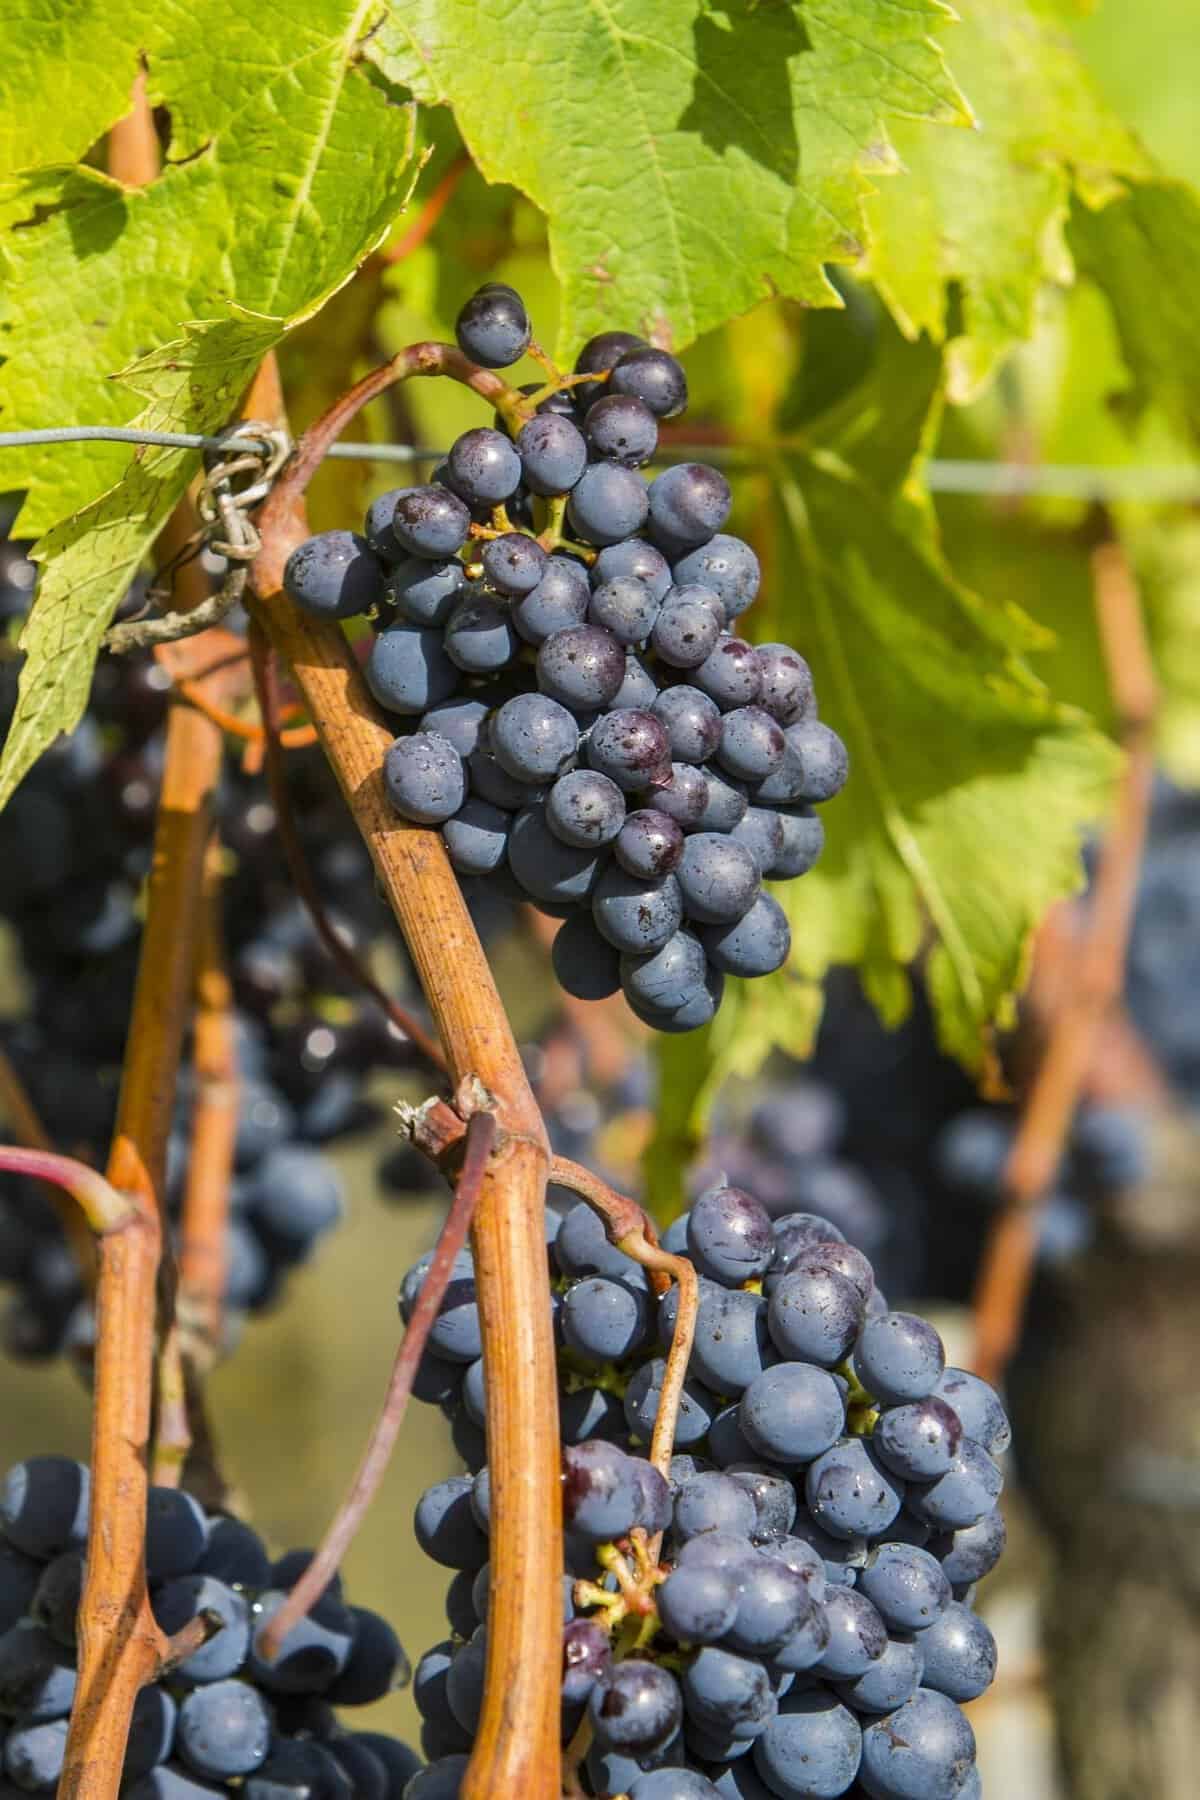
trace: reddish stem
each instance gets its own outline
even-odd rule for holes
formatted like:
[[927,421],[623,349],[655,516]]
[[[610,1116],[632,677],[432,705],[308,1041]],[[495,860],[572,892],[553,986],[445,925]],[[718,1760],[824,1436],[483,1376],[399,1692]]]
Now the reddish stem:
[[458,156],[443,173],[427,197],[419,214],[407,231],[395,243],[379,253],[377,261],[385,266],[392,266],[410,255],[424,243],[433,230],[464,176],[472,166],[470,157],[464,153]]
[[384,1477],[407,1408],[415,1375],[452,1275],[455,1259],[466,1243],[497,1132],[495,1114],[481,1110],[467,1120],[462,1164],[455,1192],[403,1340],[395,1358],[384,1403],[371,1432],[365,1452],[351,1486],[311,1562],[270,1623],[261,1640],[264,1653],[273,1658],[290,1629],[312,1608],[333,1578],[358,1531]]

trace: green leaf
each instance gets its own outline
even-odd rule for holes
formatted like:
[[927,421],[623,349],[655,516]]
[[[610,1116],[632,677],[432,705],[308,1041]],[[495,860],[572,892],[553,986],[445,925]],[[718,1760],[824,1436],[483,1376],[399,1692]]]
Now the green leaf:
[[1194,297],[1200,287],[1200,198],[1185,182],[1161,181],[1140,185],[1098,212],[1080,204],[1072,211],[1068,240],[1080,272],[1095,281],[1108,298],[1132,384],[1122,409],[1135,417],[1154,401],[1179,429],[1200,440],[1200,342],[1197,338]]
[[[948,393],[955,402],[967,399],[985,382],[1010,344],[1032,334],[1039,291],[1046,280],[1068,282],[1072,272],[1063,237],[1072,187],[1097,203],[1115,196],[1124,181],[1149,179],[1154,167],[1138,142],[1108,110],[1050,0],[960,0],[961,26],[946,37],[947,55],[977,114],[979,128],[971,133],[933,132],[920,121],[903,121],[892,132],[906,175],[880,186],[867,205],[871,236],[866,265],[899,322],[911,336],[926,331],[938,342],[948,339]],[[961,319],[952,315],[949,290],[955,283],[961,298]]]
[[844,792],[824,810],[828,842],[822,859],[805,880],[776,890],[793,923],[793,971],[815,982],[834,963],[860,963],[864,984],[886,1019],[898,1020],[907,1005],[906,968],[927,945],[928,978],[942,1045],[972,1069],[986,1063],[989,1027],[1010,1017],[1031,934],[1050,903],[1080,883],[1080,831],[1101,809],[1117,761],[1112,747],[1082,715],[1052,700],[1021,659],[1043,636],[1013,608],[988,608],[953,580],[921,532],[912,533],[889,500],[825,452],[781,472],[781,495],[800,593],[788,632],[812,661],[823,715],[849,745],[852,775]]
[[[147,446],[124,481],[45,534],[33,554],[43,568],[36,602],[20,639],[25,658],[19,681],[18,703],[0,760],[0,807],[5,804],[35,760],[59,733],[72,730],[83,712],[100,643],[112,615],[114,597],[126,591],[160,525],[200,460],[196,453]],[[192,327],[188,336],[145,359],[126,375],[131,387],[152,398],[136,422],[149,430],[169,429],[183,415],[200,431],[213,431],[225,422],[265,354],[279,338],[278,323],[229,320]]]
[[140,47],[156,36],[163,16],[141,5],[100,0],[41,0],[4,9],[4,54],[0,61],[0,174],[44,164],[78,161],[115,120],[129,112]]
[[863,202],[873,180],[895,167],[885,122],[900,115],[960,124],[969,116],[930,34],[948,17],[939,0],[910,0],[904,7],[857,0],[757,3],[747,0],[585,0],[408,0],[391,6],[368,51],[392,78],[410,82],[419,97],[449,103],[465,141],[486,177],[520,187],[548,216],[552,260],[565,292],[559,340],[569,349],[594,330],[622,324],[683,344],[776,290],[820,307],[839,303],[822,265],[857,260],[863,246]]
[[[0,400],[6,428],[152,421],[160,428],[211,430],[228,420],[260,357],[338,288],[385,233],[408,193],[415,114],[362,58],[362,44],[377,18],[375,0],[310,0],[303,9],[266,5],[251,13],[198,0],[147,25],[149,97],[169,111],[172,141],[163,173],[145,188],[129,189],[88,167],[51,167],[15,174],[0,185],[0,221],[8,225],[6,280],[0,324]],[[16,714],[0,766],[0,805],[55,732],[72,728],[84,708],[96,645],[126,584],[196,467],[196,457],[91,444],[7,452],[5,485],[28,491],[21,529],[49,533],[37,552],[44,574],[21,644],[27,655]],[[74,45],[62,34],[50,37],[40,71],[43,92],[56,89],[54,54],[70,64]],[[110,63],[124,69],[134,10],[114,17]],[[116,79],[97,84],[106,124],[126,108]],[[89,136],[103,120],[94,110],[86,120]]]

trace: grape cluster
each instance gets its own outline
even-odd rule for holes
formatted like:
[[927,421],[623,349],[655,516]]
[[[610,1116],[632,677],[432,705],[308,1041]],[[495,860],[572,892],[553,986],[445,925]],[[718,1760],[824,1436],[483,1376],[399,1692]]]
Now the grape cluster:
[[[590,1794],[645,1800],[815,1800],[852,1793],[878,1800],[969,1800],[980,1793],[972,1730],[960,1707],[986,1690],[995,1671],[995,1641],[972,1607],[975,1586],[1004,1550],[998,1458],[1011,1440],[1005,1413],[989,1386],[947,1363],[938,1333],[917,1315],[890,1310],[867,1261],[829,1221],[801,1211],[774,1218],[747,1191],[717,1185],[666,1231],[664,1247],[691,1260],[700,1278],[700,1309],[667,1482],[647,1459],[677,1314],[678,1288],[656,1300],[643,1269],[614,1247],[589,1206],[546,1214],[552,1300],[559,1351],[564,1520],[562,1735],[567,1744],[586,1716],[592,1740],[581,1774]],[[430,1769],[413,1794],[454,1796],[480,1715],[487,1627],[489,1490],[481,1335],[470,1254],[462,1253],[433,1329],[416,1391],[445,1410],[469,1473],[437,1483],[418,1502],[415,1533],[425,1553],[454,1572],[446,1600],[450,1636],[420,1659],[413,1682]],[[615,1552],[648,1600],[648,1617],[627,1614],[612,1566]],[[405,1276],[400,1307],[409,1316],[429,1265],[426,1257]],[[645,1540],[665,1533],[657,1576]]]
[[[272,1562],[259,1535],[234,1517],[208,1514],[182,1490],[150,1487],[145,1561],[155,1619],[168,1638],[205,1613],[214,1629],[206,1642],[137,1696],[125,1759],[122,1792],[135,1800],[193,1800],[235,1792],[248,1800],[398,1800],[421,1761],[405,1744],[379,1733],[345,1730],[333,1708],[372,1703],[409,1677],[406,1657],[391,1626],[371,1610],[346,1604],[337,1582],[287,1636],[273,1659],[260,1647],[260,1634],[310,1560],[310,1551],[291,1551]],[[34,1456],[10,1469],[0,1489],[0,1702],[4,1774],[15,1792],[54,1793],[61,1773],[76,1679],[76,1623],[83,1583],[90,1490],[89,1469],[63,1456]]]
[[[139,892],[149,868],[169,684],[151,656],[99,664],[87,714],[77,731],[45,753],[0,818],[0,916],[9,930],[27,999],[4,1029],[3,1045],[56,1147],[102,1165],[112,1133],[140,942]],[[228,859],[222,914],[236,1004],[233,1020],[240,1088],[226,1302],[231,1319],[266,1306],[343,1211],[340,1183],[321,1146],[374,1120],[363,1091],[373,1068],[410,1066],[414,1053],[335,963],[291,887],[279,855],[276,817],[260,779],[226,766],[217,795],[218,826]],[[91,1319],[57,1213],[36,1184],[5,1177],[0,1195],[0,1281],[11,1288],[0,1337],[10,1354],[33,1358],[88,1344]],[[375,895],[369,862],[318,751],[288,756],[292,809],[327,914],[341,937],[365,954],[391,926]],[[196,1075],[186,1056],[180,1074],[168,1161],[168,1203],[177,1215],[186,1176]],[[11,664],[0,682],[0,732],[16,696]]]
[[[714,1017],[726,976],[759,977],[780,968],[791,949],[787,915],[763,883],[798,878],[814,865],[824,840],[817,806],[839,792],[848,771],[842,740],[818,718],[812,676],[803,656],[784,643],[751,646],[735,629],[758,589],[759,565],[749,545],[723,531],[732,499],[724,475],[706,464],[675,463],[648,481],[642,470],[657,454],[659,421],[682,413],[688,392],[681,364],[626,332],[606,332],[583,347],[574,384],[547,394],[515,429],[502,418],[461,435],[427,485],[393,490],[372,502],[362,534],[336,529],[306,540],[288,560],[284,585],[299,605],[324,618],[375,615],[365,678],[381,707],[414,723],[388,750],[383,774],[391,801],[403,819],[440,828],[452,865],[565,920],[552,953],[558,981],[574,996],[596,1000],[621,990],[638,1018],[663,1031],[689,1031]],[[518,361],[531,340],[524,306],[513,290],[494,284],[474,295],[458,318],[459,344],[487,368]]]

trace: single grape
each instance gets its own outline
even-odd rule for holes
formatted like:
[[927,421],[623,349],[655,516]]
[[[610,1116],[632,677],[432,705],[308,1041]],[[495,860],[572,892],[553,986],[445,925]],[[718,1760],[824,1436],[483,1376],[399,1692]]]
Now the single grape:
[[448,1568],[477,1570],[487,1558],[488,1543],[476,1520],[472,1505],[473,1481],[465,1476],[451,1476],[427,1489],[418,1501],[414,1517],[414,1531],[421,1550],[433,1560]]
[[704,807],[696,823],[696,829],[705,832],[725,834],[734,831],[745,815],[748,807],[747,792],[744,784],[725,775],[711,764],[701,771],[705,784]]
[[659,779],[642,797],[643,805],[666,815],[679,825],[685,834],[699,829],[701,819],[708,804],[710,791],[706,771],[687,763],[671,762],[668,780]]
[[602,1440],[595,1440],[564,1448],[563,1455],[563,1504],[564,1522],[568,1530],[588,1543],[600,1544],[624,1535],[631,1529],[637,1518],[639,1491],[632,1459],[616,1445]]
[[675,1034],[684,1033],[703,1028],[711,1022],[719,1009],[723,997],[724,975],[710,965],[707,969],[703,984],[692,988],[675,1009],[651,1008],[627,993],[626,1000],[636,1017],[655,1030]]
[[584,1000],[599,1000],[616,993],[620,986],[620,953],[600,935],[588,913],[575,913],[564,922],[554,940],[551,954],[554,971],[559,984],[567,993]]
[[766,873],[768,879],[793,879],[807,873],[817,861],[824,846],[824,828],[820,817],[807,806],[782,806],[774,809],[782,827],[782,845],[779,854]]
[[821,1800],[846,1793],[855,1778],[861,1754],[862,1733],[855,1715],[831,1694],[820,1690],[805,1690],[785,1695],[780,1701],[778,1713],[755,1743],[753,1754],[756,1768],[777,1800]]
[[197,1573],[211,1576],[231,1586],[262,1588],[270,1584],[270,1564],[261,1540],[255,1532],[241,1521],[226,1517],[209,1518],[206,1548],[197,1567]]
[[958,1800],[976,1762],[974,1731],[957,1705],[945,1695],[920,1687],[912,1697],[897,1710],[867,1724],[862,1735],[862,1778],[867,1791],[881,1800]]
[[898,1312],[890,1312],[866,1322],[855,1351],[854,1361],[857,1377],[878,1402],[892,1405],[922,1399],[934,1391],[945,1367],[945,1353],[940,1337],[928,1322],[916,1315]]
[[441,630],[405,625],[388,627],[374,639],[365,668],[366,681],[375,699],[386,710],[408,715],[419,715],[451,696],[458,687],[461,674],[445,652]]
[[801,1273],[785,1275],[775,1288],[769,1302],[768,1322],[772,1339],[783,1356],[796,1361],[812,1362],[833,1369],[850,1352],[861,1328],[865,1306],[857,1289],[846,1277],[830,1269],[810,1267]]
[[768,1213],[752,1195],[735,1187],[721,1185],[708,1190],[696,1200],[688,1215],[687,1236],[688,1252],[699,1272],[714,1281],[733,1287],[763,1274],[770,1265],[775,1245]]
[[848,753],[842,741],[830,727],[813,718],[787,727],[787,739],[792,750],[799,759],[802,772],[801,791],[793,796],[794,800],[820,804],[835,796],[845,784],[849,769]]
[[320,618],[346,618],[364,613],[380,599],[384,580],[383,565],[365,538],[347,530],[332,530],[310,537],[288,556],[283,578],[284,589],[306,611]]
[[563,1632],[563,1664],[562,1697],[567,1704],[584,1702],[598,1682],[607,1681],[611,1676],[612,1654],[608,1636],[599,1624],[589,1619],[574,1619],[566,1625]]
[[391,804],[404,819],[420,824],[440,824],[459,811],[465,796],[465,774],[462,757],[448,739],[434,732],[418,731],[409,737],[397,739],[387,752],[384,761],[384,779]]
[[768,1368],[752,1382],[743,1395],[739,1407],[739,1424],[758,1454],[785,1466],[809,1463],[835,1443],[842,1432],[846,1416],[842,1396],[831,1375],[810,1365],[784,1362]]
[[177,1727],[177,1747],[185,1762],[200,1776],[220,1782],[251,1773],[265,1761],[271,1742],[271,1715],[260,1693],[245,1682],[231,1679],[192,1689],[180,1704]]
[[741,845],[716,832],[695,832],[687,838],[677,874],[684,909],[690,918],[705,924],[732,923],[749,911],[759,893],[760,879],[753,856]]
[[730,775],[749,782],[760,782],[771,774],[784,760],[786,745],[782,727],[760,706],[744,706],[727,711],[722,720],[718,759]]
[[625,677],[625,658],[623,648],[610,633],[596,626],[586,624],[557,631],[545,639],[537,652],[537,676],[539,688],[554,699],[578,712],[606,707],[612,702]]
[[642,400],[629,393],[615,392],[596,401],[589,407],[584,420],[584,433],[594,453],[599,457],[629,468],[640,467],[653,457],[658,441],[658,430],[655,414]]
[[761,875],[775,866],[782,852],[784,839],[783,821],[775,809],[750,806],[728,835],[751,851]]
[[871,1551],[858,1577],[858,1588],[874,1605],[891,1631],[924,1632],[943,1612],[951,1600],[950,1582],[935,1555],[917,1545],[889,1541],[879,1545]]
[[686,1001],[694,989],[703,984],[706,972],[706,960],[703,947],[691,933],[677,930],[660,949],[647,956],[626,955],[621,958],[621,985],[628,998],[648,1008],[674,1011]]
[[717,593],[725,606],[727,618],[732,619],[747,609],[757,594],[760,576],[758,559],[749,545],[735,537],[718,532],[706,544],[689,552],[674,564],[674,578],[677,583],[700,583]]
[[782,725],[786,726],[816,716],[813,679],[807,662],[790,646],[779,642],[757,645],[756,654],[762,678],[759,704]]
[[869,1599],[856,1587],[832,1583],[827,1590],[824,1609],[830,1635],[828,1644],[817,1666],[823,1675],[839,1680],[853,1680],[866,1673],[872,1664],[880,1660],[886,1651],[888,1639],[883,1620]]
[[946,1576],[957,1587],[968,1586],[980,1580],[996,1565],[1004,1551],[1007,1536],[1005,1523],[999,1511],[993,1509],[973,1525],[958,1529],[930,1542],[931,1551],[935,1553]]
[[489,742],[492,752],[502,769],[516,781],[533,784],[554,780],[567,769],[574,757],[578,743],[578,729],[570,712],[556,700],[542,694],[531,693],[515,696],[500,707],[490,723]]
[[684,1706],[689,1719],[712,1731],[740,1739],[754,1739],[764,1731],[778,1708],[766,1669],[760,1661],[717,1646],[705,1646],[683,1672],[682,1683]]
[[662,1748],[678,1731],[682,1717],[682,1698],[675,1677],[663,1666],[632,1656],[613,1666],[608,1682],[594,1687],[588,1701],[588,1714],[599,1746],[637,1756]]
[[662,1768],[642,1773],[629,1784],[629,1800],[721,1800],[719,1790],[704,1776],[697,1771],[686,1768]]
[[620,787],[605,774],[589,770],[574,770],[560,777],[551,788],[546,801],[546,823],[563,842],[578,848],[596,847],[612,842],[621,830],[625,817],[625,803]]
[[516,816],[508,840],[509,867],[519,884],[534,900],[545,902],[586,902],[596,884],[601,862],[595,847],[583,849],[568,845],[552,832],[546,820],[544,808],[525,808]]
[[464,304],[457,317],[455,328],[457,342],[464,355],[485,368],[503,368],[516,363],[524,354],[531,339],[531,327],[523,301],[514,289],[504,283],[490,282],[480,287]]
[[810,1516],[832,1536],[849,1539],[883,1537],[898,1514],[904,1498],[904,1484],[886,1470],[863,1438],[848,1437],[814,1461],[806,1473],[805,1493]]
[[33,1724],[67,1716],[73,1703],[77,1681],[73,1654],[60,1645],[42,1628],[22,1621],[0,1636],[0,1709],[4,1714],[23,1717]]
[[[716,1470],[698,1473],[683,1482],[675,1499],[673,1525],[675,1538],[681,1543],[707,1532],[720,1531],[748,1539],[755,1522],[755,1513],[752,1500],[739,1485]],[[696,1637],[701,1641],[713,1641],[724,1635],[727,1625],[702,1640],[696,1632],[675,1633],[685,1637]],[[736,1584],[730,1585],[734,1611],[736,1611]]]
[[590,572],[593,584],[599,586],[619,577],[632,576],[648,586],[656,599],[661,601],[672,585],[671,567],[656,548],[641,538],[633,537],[600,549]]
[[971,1438],[965,1437],[944,1473],[931,1483],[912,1484],[907,1505],[916,1518],[937,1529],[956,1530],[975,1525],[993,1510],[1003,1485],[1000,1469],[984,1449]]
[[562,1336],[568,1347],[587,1361],[602,1364],[623,1360],[632,1355],[645,1344],[650,1334],[650,1304],[644,1292],[611,1278],[591,1277],[574,1283],[565,1294],[561,1314]]
[[465,596],[457,603],[445,625],[443,641],[446,653],[458,668],[469,674],[478,675],[492,674],[510,664],[518,653],[519,643],[513,626],[511,610],[507,604],[487,593],[479,592]]
[[637,533],[648,517],[649,503],[647,486],[640,473],[611,462],[596,462],[586,468],[571,492],[567,507],[568,520],[575,535],[585,543],[598,546],[612,545]]
[[598,719],[588,735],[586,743],[587,760],[592,769],[606,776],[624,792],[635,792],[668,780],[671,768],[667,731],[653,713],[641,711],[612,710]]
[[634,954],[649,954],[661,948],[681,925],[683,914],[682,899],[675,875],[653,881],[642,881],[618,867],[610,865],[601,873],[592,896],[592,913],[598,932],[618,950]]
[[536,417],[523,426],[517,436],[516,443],[526,485],[537,495],[548,496],[567,493],[575,486],[587,465],[587,446],[583,436],[572,419],[555,413],[545,413]]
[[500,868],[506,857],[511,818],[509,814],[481,799],[471,796],[443,826],[442,835],[450,861],[460,875],[487,876]]
[[744,640],[721,633],[711,652],[691,676],[692,683],[713,700],[722,712],[757,703],[761,693],[762,673],[754,647]]
[[480,1625],[472,1633],[468,1641],[455,1652],[446,1675],[446,1698],[452,1717],[468,1734],[474,1734],[477,1730],[482,1709],[486,1658],[486,1626]]
[[505,812],[513,813],[545,796],[546,788],[536,781],[521,781],[511,775],[495,756],[483,748],[482,743],[467,759],[469,783],[473,796]]
[[682,365],[668,352],[643,345],[629,347],[612,366],[610,386],[613,393],[637,398],[657,418],[671,418],[685,410],[688,398],[687,380]]
[[418,731],[435,734],[449,741],[462,759],[466,758],[479,746],[490,708],[485,700],[468,695],[460,695],[431,709],[421,717]]
[[791,947],[791,931],[786,915],[773,896],[760,893],[746,913],[738,920],[729,924],[703,926],[701,936],[710,962],[723,973],[744,978],[756,978],[775,972],[787,962]]
[[411,1778],[403,1790],[403,1800],[457,1800],[470,1759],[466,1753],[455,1752],[443,1755],[428,1763]]
[[145,1559],[147,1576],[152,1582],[192,1573],[203,1554],[207,1539],[207,1521],[203,1510],[194,1497],[178,1489],[155,1485],[149,1488],[147,1496]]
[[614,855],[624,872],[643,880],[652,881],[674,871],[682,855],[684,838],[682,828],[666,814],[650,808],[644,808],[627,815],[614,842]]
[[704,763],[715,753],[721,737],[721,715],[714,702],[697,688],[682,684],[665,690],[657,696],[652,709],[667,730],[671,757],[675,760],[688,763]]
[[554,1242],[554,1258],[563,1274],[576,1277],[595,1274],[610,1275],[632,1284],[645,1283],[644,1271],[609,1241],[602,1221],[587,1203],[578,1202],[566,1213]]
[[470,523],[470,512],[463,500],[439,484],[400,490],[393,517],[393,531],[401,548],[411,555],[439,560],[455,555],[467,539]]
[[501,504],[513,495],[520,483],[522,472],[521,460],[508,436],[489,427],[476,427],[462,434],[451,447],[446,464],[445,480],[455,493],[470,506],[488,508]]
[[925,1660],[925,1646],[930,1634],[924,1631],[919,1638],[908,1634],[890,1634],[882,1656],[855,1680],[835,1683],[835,1690],[844,1703],[860,1714],[880,1714],[892,1711],[905,1703],[922,1683]]
[[706,604],[696,598],[674,599],[668,595],[654,623],[650,642],[662,661],[676,668],[695,670],[705,663],[717,645],[720,635],[720,623]]
[[1002,1404],[994,1389],[979,1377],[968,1371],[948,1365],[943,1372],[933,1393],[951,1407],[960,1421],[965,1435],[980,1443],[988,1453],[994,1456],[1002,1455],[1011,1445],[1011,1428]]
[[647,584],[632,575],[617,576],[594,588],[588,612],[590,622],[607,630],[623,645],[642,644],[649,637],[660,612],[661,603]]
[[966,1606],[952,1601],[926,1630],[922,1631],[918,1640],[923,1657],[922,1684],[960,1703],[970,1702],[982,1695],[994,1680],[997,1664],[997,1650],[994,1636],[984,1620]]
[[526,641],[538,645],[555,632],[584,622],[587,614],[590,592],[587,576],[581,565],[566,556],[552,555],[547,560],[544,572],[537,586],[513,605],[512,617],[517,630]]
[[[797,1501],[795,1488],[789,1476],[755,1461],[730,1465],[727,1471],[731,1478],[750,1495],[756,1510],[756,1525],[752,1535],[756,1544],[761,1544],[790,1534],[797,1515]],[[772,1360],[769,1355],[766,1360],[770,1366]]]
[[87,1467],[71,1459],[53,1454],[29,1457],[10,1468],[0,1489],[0,1528],[9,1544],[28,1555],[47,1560],[67,1550],[83,1548],[86,1543],[91,1482]]
[[64,1761],[69,1722],[63,1719],[38,1723],[14,1722],[5,1740],[3,1753],[4,1771],[14,1786],[3,1785],[10,1797],[25,1792],[57,1793]]
[[725,478],[716,468],[696,463],[675,464],[650,483],[648,509],[653,531],[672,547],[684,551],[707,543],[724,525],[731,507],[731,491]]
[[463,593],[466,583],[464,565],[456,558],[434,561],[410,556],[399,562],[389,572],[382,591],[383,604],[392,608],[404,622],[420,626],[442,625]]
[[919,1401],[884,1409],[878,1421],[872,1440],[876,1452],[887,1467],[908,1480],[935,1480],[949,1469],[962,1443],[963,1429],[958,1414],[935,1394]]
[[486,542],[481,553],[481,560],[487,580],[500,593],[513,598],[529,594],[538,586],[544,575],[548,561],[546,553],[534,538],[522,532],[509,532]]

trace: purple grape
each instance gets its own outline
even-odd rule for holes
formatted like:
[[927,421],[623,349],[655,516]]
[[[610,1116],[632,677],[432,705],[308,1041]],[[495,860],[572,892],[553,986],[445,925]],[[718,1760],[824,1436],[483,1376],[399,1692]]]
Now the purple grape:
[[526,484],[533,493],[542,496],[558,495],[568,492],[575,486],[587,465],[587,447],[583,436],[570,418],[554,413],[544,413],[527,422],[517,434],[516,444]]
[[631,538],[600,549],[591,571],[593,584],[598,586],[619,577],[632,576],[649,587],[655,599],[661,601],[672,585],[671,567],[656,548],[640,538]]
[[564,843],[579,848],[597,847],[612,842],[621,830],[625,819],[625,802],[619,786],[605,774],[590,770],[574,770],[560,777],[551,788],[546,800],[546,821],[550,828]]
[[762,672],[754,647],[743,639],[722,634],[712,651],[691,677],[693,684],[711,698],[723,712],[758,702],[762,687]]
[[612,545],[635,534],[645,522],[650,507],[646,483],[638,472],[610,462],[598,462],[587,466],[572,490],[568,501],[567,516],[573,532],[585,543],[598,546]]
[[520,361],[531,340],[531,327],[524,304],[515,290],[505,283],[489,282],[480,287],[465,303],[458,314],[455,329],[458,346],[468,358],[486,368],[503,368]]
[[633,396],[641,401],[656,418],[671,418],[685,410],[688,398],[687,380],[682,365],[669,352],[644,345],[628,348],[612,367],[610,385],[613,393]]
[[658,444],[658,431],[655,413],[641,399],[630,393],[614,392],[594,402],[585,415],[584,432],[596,456],[632,468],[638,467],[651,459]]
[[532,592],[543,579],[549,559],[535,538],[521,532],[508,532],[485,543],[480,558],[488,581],[498,592],[511,597],[522,597]]
[[687,838],[677,874],[685,911],[690,918],[705,924],[730,924],[749,911],[758,895],[760,884],[758,869],[750,852],[726,836],[711,832],[695,832]]
[[587,737],[587,758],[591,768],[606,776],[625,792],[635,792],[668,780],[671,768],[667,731],[653,712],[613,710],[597,720]]
[[791,931],[785,913],[772,896],[760,893],[752,906],[740,919],[730,924],[705,926],[702,930],[702,939],[711,964],[724,973],[744,978],[763,977],[785,965],[791,949]]
[[411,555],[438,560],[453,556],[466,541],[471,520],[469,509],[460,497],[439,484],[401,490],[397,497],[393,520],[393,532],[401,548]]
[[442,823],[459,811],[465,796],[465,774],[462,757],[448,739],[434,732],[420,730],[409,737],[397,739],[386,753],[384,764],[384,779],[390,801],[397,812],[411,822],[429,825]]
[[342,619],[364,613],[381,598],[384,576],[383,565],[366,539],[351,531],[333,530],[313,535],[291,553],[284,568],[283,585],[287,593],[306,611],[319,618]]
[[670,873],[677,867],[683,852],[684,835],[680,826],[666,814],[652,808],[644,808],[626,815],[614,843],[614,856],[625,872],[640,879],[651,881]]
[[538,651],[537,674],[539,688],[546,694],[576,711],[594,710],[611,704],[625,677],[625,656],[622,647],[610,633],[596,626],[584,624],[553,633],[543,641]]
[[661,603],[646,584],[632,575],[615,577],[595,587],[591,599],[588,614],[590,622],[607,630],[623,645],[642,644],[649,638],[660,612]]
[[651,483],[648,497],[650,518],[654,531],[673,547],[684,550],[706,544],[724,525],[731,507],[731,493],[725,477],[716,469],[704,464],[684,463],[668,468]]

